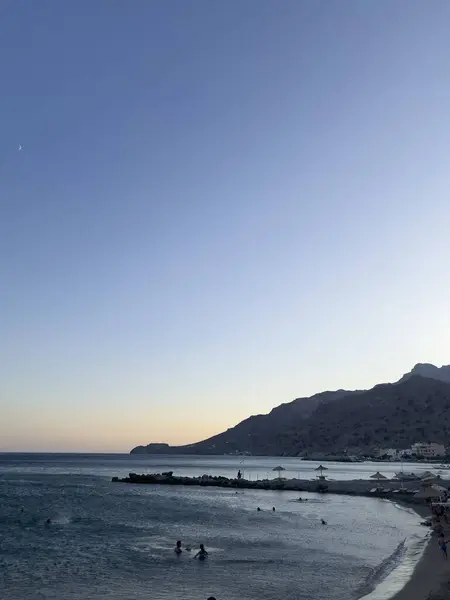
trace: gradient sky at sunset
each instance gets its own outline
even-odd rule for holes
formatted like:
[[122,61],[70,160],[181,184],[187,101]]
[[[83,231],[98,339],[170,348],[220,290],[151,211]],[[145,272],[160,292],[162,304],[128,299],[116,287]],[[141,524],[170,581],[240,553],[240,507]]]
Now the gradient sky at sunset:
[[419,361],[450,364],[450,34],[449,0],[339,0],[163,0],[77,0],[4,0],[0,7],[1,80],[0,162],[0,450],[128,451],[133,445],[151,442],[189,443],[221,431],[253,413],[266,412],[279,403],[326,389],[370,387],[377,382],[395,380]]

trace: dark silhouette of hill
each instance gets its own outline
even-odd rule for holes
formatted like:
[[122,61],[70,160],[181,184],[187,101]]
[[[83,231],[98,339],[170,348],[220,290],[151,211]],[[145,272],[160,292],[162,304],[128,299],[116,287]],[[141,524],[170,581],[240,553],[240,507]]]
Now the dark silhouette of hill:
[[135,453],[218,454],[241,452],[249,452],[256,455],[298,455],[312,453],[339,454],[348,451],[367,451],[377,447],[390,447],[405,448],[418,441],[432,441],[447,444],[450,437],[450,367],[437,368],[432,365],[416,365],[412,371],[393,384],[380,384],[367,391],[348,391],[324,392],[308,398],[300,398],[274,408],[269,414],[252,416],[224,432],[203,441],[186,446],[175,447],[150,445],[133,449]]
[[[132,453],[178,453],[222,454],[243,451],[258,454],[267,454],[276,453],[280,442],[278,437],[283,435],[299,422],[309,418],[320,404],[336,401],[347,395],[358,393],[345,390],[323,392],[310,397],[296,399],[291,402],[282,404],[274,408],[270,413],[251,416],[228,430],[198,443],[177,447],[158,444],[150,444],[146,446],[139,446],[133,449]],[[267,449],[263,452],[260,450],[263,446]]]
[[414,375],[401,383],[377,385],[372,389],[357,396],[348,396],[341,399],[339,403],[321,405],[308,422],[294,438],[292,445],[293,455],[306,450],[326,451],[329,447],[336,451],[342,451],[346,449],[371,449],[377,447],[409,448],[414,442],[431,442],[448,443],[450,431],[450,383]]

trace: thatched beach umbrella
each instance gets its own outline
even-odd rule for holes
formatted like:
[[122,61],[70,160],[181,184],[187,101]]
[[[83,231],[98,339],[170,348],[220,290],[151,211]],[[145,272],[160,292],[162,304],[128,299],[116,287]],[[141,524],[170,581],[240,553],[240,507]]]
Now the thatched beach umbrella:
[[278,472],[278,478],[281,479],[281,472],[286,470],[285,469],[285,468],[281,466],[277,466],[272,470]]
[[320,471],[320,477],[324,476],[323,475],[323,471],[325,470],[328,470],[328,468],[321,465],[318,465],[320,466],[316,468],[315,471]]
[[435,490],[440,492],[443,494],[448,494],[448,489],[440,485],[435,485],[437,484],[430,486]]
[[371,479],[375,479],[378,481],[383,480],[387,480],[387,478],[378,471],[376,473],[370,476]]
[[440,475],[434,474],[428,471],[422,475],[421,480],[421,484],[426,484],[441,480],[442,479]]
[[414,496],[416,498],[439,498],[444,496],[447,490],[446,490],[440,486],[429,485],[424,487],[421,491],[417,492]]

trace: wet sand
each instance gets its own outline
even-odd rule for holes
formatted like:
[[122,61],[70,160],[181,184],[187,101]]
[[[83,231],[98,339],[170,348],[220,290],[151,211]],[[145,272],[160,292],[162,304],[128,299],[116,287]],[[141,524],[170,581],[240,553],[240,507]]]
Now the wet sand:
[[[437,542],[437,538],[436,534],[432,534],[423,555],[418,564],[411,578],[404,588],[394,596],[393,600],[450,600],[450,555],[448,560],[444,559]],[[430,516],[430,511],[428,507],[418,506],[413,508],[422,518],[426,518]],[[448,525],[445,528],[446,539],[450,538],[450,529]]]

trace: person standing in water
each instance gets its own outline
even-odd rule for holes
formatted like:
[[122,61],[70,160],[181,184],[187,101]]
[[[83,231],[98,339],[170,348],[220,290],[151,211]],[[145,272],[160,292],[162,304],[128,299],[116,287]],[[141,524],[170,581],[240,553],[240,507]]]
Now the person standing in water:
[[204,544],[200,544],[200,549],[198,553],[194,556],[194,560],[195,558],[199,558],[199,560],[204,560],[207,558],[208,554],[204,547]]
[[180,554],[182,553],[181,542],[182,541],[178,541],[176,542],[176,546],[174,550],[174,551],[176,554]]

